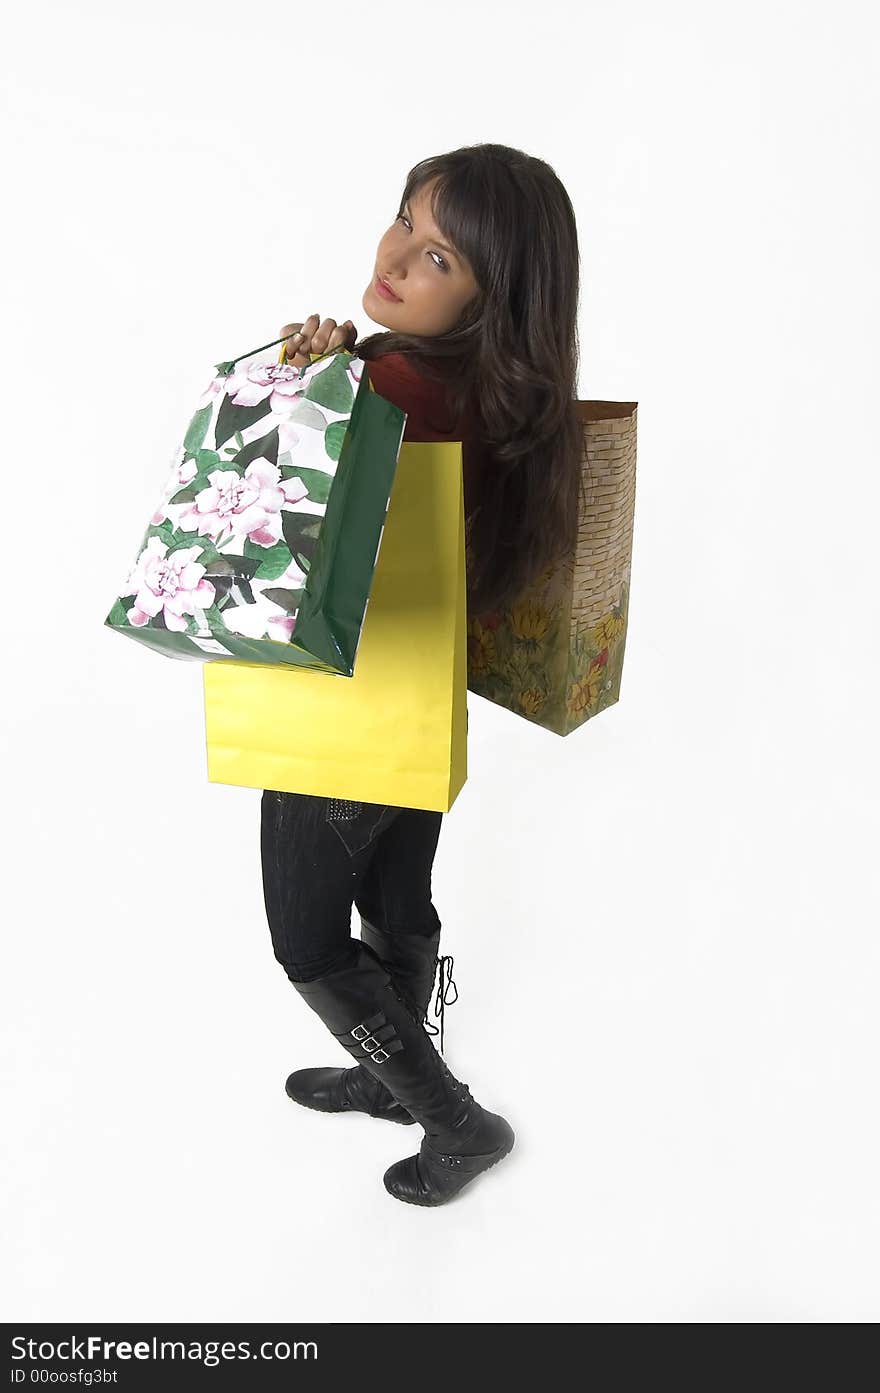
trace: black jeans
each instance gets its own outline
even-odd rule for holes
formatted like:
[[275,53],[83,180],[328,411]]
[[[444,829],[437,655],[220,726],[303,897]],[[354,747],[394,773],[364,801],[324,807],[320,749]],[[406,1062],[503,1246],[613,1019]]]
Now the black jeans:
[[431,898],[431,872],[443,816],[441,812],[367,803],[349,805],[328,797],[264,790],[261,805],[261,855],[265,906],[275,955],[292,981],[307,981],[352,962],[355,952],[351,931],[352,904],[371,924],[388,933],[432,934],[442,925]]

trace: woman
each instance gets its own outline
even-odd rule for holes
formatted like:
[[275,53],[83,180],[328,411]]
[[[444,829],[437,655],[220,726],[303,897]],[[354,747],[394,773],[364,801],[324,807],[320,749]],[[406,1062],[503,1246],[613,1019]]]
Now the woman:
[[[397,216],[378,244],[373,275],[361,303],[372,320],[390,330],[358,342],[353,324],[312,316],[304,323],[284,326],[288,360],[299,366],[341,345],[358,351],[378,392],[408,412],[404,440],[462,440],[468,559],[468,611],[479,616],[505,607],[538,575],[575,546],[582,441],[576,415],[578,255],[575,215],[563,186],[548,164],[505,146],[482,143],[422,161],[408,175]],[[425,1129],[418,1153],[390,1166],[383,1183],[395,1198],[422,1205],[441,1205],[509,1153],[515,1137],[506,1119],[482,1108],[447,1068],[428,1035],[426,1018],[438,962],[442,965],[437,1014],[444,1006],[443,962],[438,956],[441,922],[431,899],[431,871],[443,813],[268,791],[263,795],[261,842],[265,902],[275,953],[299,993],[358,1062],[351,1069],[304,1068],[289,1075],[286,1092],[298,1103],[324,1111],[357,1111]],[[361,939],[350,937],[352,902],[361,915]]]

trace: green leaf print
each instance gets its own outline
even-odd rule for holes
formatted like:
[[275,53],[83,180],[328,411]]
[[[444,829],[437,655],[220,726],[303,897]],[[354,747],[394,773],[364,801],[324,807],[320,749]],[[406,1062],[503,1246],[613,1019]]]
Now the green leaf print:
[[310,502],[326,503],[334,480],[334,476],[323,471],[310,468],[298,468],[293,465],[283,465],[281,469],[281,478],[287,480],[296,477],[300,478],[308,490],[308,498]]
[[302,588],[292,589],[275,587],[265,589],[263,593],[269,600],[283,608],[288,613],[293,613],[298,609],[301,602],[303,592]]
[[216,603],[209,607],[204,611],[206,622],[209,627],[212,631],[226,631],[226,627],[221,612]]
[[314,553],[316,542],[305,530],[303,520],[309,516],[282,510],[282,528],[285,541],[292,555],[296,556],[302,566],[299,554],[304,552],[310,559]]
[[200,449],[195,456],[195,461],[197,465],[197,470],[199,475],[206,475],[212,470],[221,466],[224,462],[216,451],[209,449]]
[[291,563],[291,555],[289,549],[284,542],[280,541],[270,548],[261,547],[247,539],[244,546],[244,554],[247,558],[258,562],[258,568],[255,574],[259,580],[274,580],[281,576]]
[[321,431],[327,427],[327,418],[313,403],[305,399],[301,399],[290,413],[288,418],[290,422]]
[[329,457],[335,461],[339,460],[348,426],[348,422],[336,422],[328,426],[324,438],[325,448]]
[[243,575],[236,576],[233,588],[233,593],[238,593],[241,597],[243,603],[248,604],[255,604],[256,600],[249,582]]
[[177,536],[171,522],[165,521],[160,524],[150,526],[142,544],[142,548],[151,537],[157,537],[171,548],[174,544]]
[[128,623],[127,611],[123,605],[121,600],[117,599],[114,603],[105,621],[106,624],[113,626],[123,625]]
[[228,553],[218,554],[207,564],[206,575],[209,578],[215,575],[222,576],[226,575],[250,579],[255,576],[260,562],[247,556]]
[[277,460],[279,440],[279,434],[277,426],[265,436],[251,442],[240,449],[232,462],[240,468],[244,468],[258,458],[265,458],[271,463],[275,464]]
[[253,407],[235,406],[228,396],[224,396],[221,403],[215,429],[215,444],[218,449],[232,436],[245,430],[270,413],[271,409],[269,398]]
[[337,354],[328,366],[312,380],[304,395],[306,400],[311,400],[331,411],[341,414],[350,414],[354,399],[354,394],[347,368],[350,355]]
[[213,408],[210,404],[197,411],[190,421],[184,440],[184,449],[188,452],[194,454],[199,450],[203,443],[210,423]]
[[196,547],[200,548],[200,555],[196,558],[199,564],[207,565],[220,554],[214,544],[209,538],[202,536],[196,532],[177,532],[175,536],[173,545],[169,549],[169,555],[181,549]]

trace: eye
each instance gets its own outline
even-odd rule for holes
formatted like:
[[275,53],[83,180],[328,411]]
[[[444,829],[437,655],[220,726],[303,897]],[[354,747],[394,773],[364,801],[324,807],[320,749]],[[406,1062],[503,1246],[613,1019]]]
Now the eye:
[[[443,257],[439,253],[433,252],[428,253],[433,257],[437,257],[437,261],[433,262],[443,271],[448,272],[449,268]],[[403,213],[399,213],[394,221],[401,221],[405,222],[411,231],[411,225]]]

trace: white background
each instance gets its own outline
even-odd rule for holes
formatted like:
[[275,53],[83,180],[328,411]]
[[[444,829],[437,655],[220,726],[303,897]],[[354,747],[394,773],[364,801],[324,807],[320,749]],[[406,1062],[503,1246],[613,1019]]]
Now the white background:
[[[4,1319],[643,1322],[844,1322],[880,1317],[877,1071],[877,357],[877,17],[871,5],[498,3],[258,5],[183,2],[138,8],[92,3],[27,6],[5,24],[3,67],[4,886],[2,994]],[[162,487],[172,452],[216,361],[254,348],[313,311],[374,331],[359,303],[409,167],[426,155],[488,139],[546,158],[572,194],[582,249],[580,397],[639,401],[638,483],[630,623],[620,703],[564,740],[470,695],[469,780],[442,827],[433,891],[461,995],[447,1017],[447,1061],[484,1104],[510,1118],[519,1138],[512,1157],[446,1208],[420,1211],[385,1194],[382,1172],[417,1144],[418,1129],[295,1108],[282,1089],[292,1067],[347,1062],[274,961],[261,898],[258,792],[207,783],[200,666],[169,661],[101,627]]]

